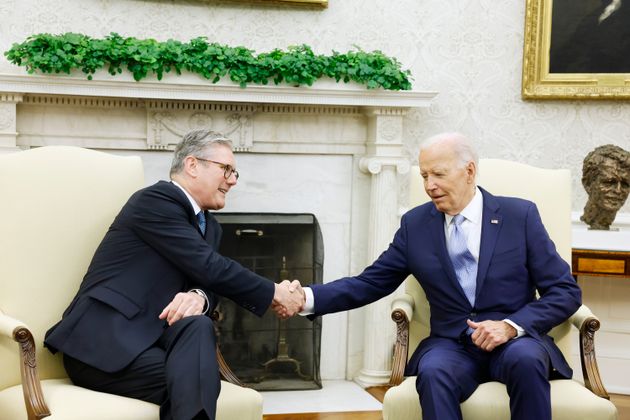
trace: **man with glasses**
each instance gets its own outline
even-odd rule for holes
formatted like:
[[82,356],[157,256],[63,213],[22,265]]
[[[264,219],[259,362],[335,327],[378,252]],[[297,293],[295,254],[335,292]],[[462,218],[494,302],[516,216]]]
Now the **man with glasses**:
[[220,387],[220,379],[215,351],[216,345],[212,321],[206,314],[211,313],[216,303],[216,296],[225,296],[261,317],[271,305],[280,317],[288,317],[301,310],[302,298],[295,290],[297,284],[287,281],[277,284],[250,271],[218,253],[221,231],[219,224],[207,210],[218,210],[224,207],[227,194],[239,178],[230,141],[220,134],[207,130],[196,130],[187,134],[176,148],[170,173],[171,182],[162,181],[134,193],[116,217],[97,250],[77,294],[64,313],[61,321],[47,331],[45,345],[53,352],[63,352],[66,371],[75,384],[94,390],[126,396],[160,404],[160,419],[214,419]]

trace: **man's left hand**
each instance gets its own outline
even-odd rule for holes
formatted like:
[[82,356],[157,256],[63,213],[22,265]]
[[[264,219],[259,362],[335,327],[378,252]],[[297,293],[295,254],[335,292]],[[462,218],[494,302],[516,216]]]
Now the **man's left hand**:
[[474,344],[481,349],[489,352],[513,338],[516,337],[517,333],[516,329],[505,321],[498,321],[488,320],[477,323],[467,319],[468,326],[474,330],[471,335],[471,339]]
[[197,293],[191,292],[181,292],[176,294],[174,298],[163,310],[159,315],[159,319],[164,319],[171,325],[185,317],[202,314],[205,303],[205,299]]

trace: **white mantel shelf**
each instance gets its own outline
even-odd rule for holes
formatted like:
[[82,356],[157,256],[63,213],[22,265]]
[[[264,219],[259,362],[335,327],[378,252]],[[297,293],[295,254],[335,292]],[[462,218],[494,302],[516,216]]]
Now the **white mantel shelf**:
[[56,76],[0,74],[0,92],[5,93],[49,95],[60,95],[125,98],[250,103],[257,104],[269,104],[355,106],[370,107],[405,108],[428,107],[435,96],[436,92],[369,90],[360,85],[337,83],[332,80],[317,81],[312,87],[292,87],[284,85],[248,85],[245,89],[228,81],[214,84],[193,74],[183,74],[179,76],[167,73],[162,81],[150,77],[139,82],[134,81],[128,73],[113,77],[106,73],[95,75],[94,80],[88,80],[84,76],[54,75]]

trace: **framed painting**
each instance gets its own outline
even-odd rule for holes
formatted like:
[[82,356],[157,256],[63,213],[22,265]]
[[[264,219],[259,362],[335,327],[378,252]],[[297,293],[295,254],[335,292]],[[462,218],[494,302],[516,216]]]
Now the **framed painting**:
[[526,99],[630,99],[630,0],[526,0],[526,13],[523,64],[522,97]]

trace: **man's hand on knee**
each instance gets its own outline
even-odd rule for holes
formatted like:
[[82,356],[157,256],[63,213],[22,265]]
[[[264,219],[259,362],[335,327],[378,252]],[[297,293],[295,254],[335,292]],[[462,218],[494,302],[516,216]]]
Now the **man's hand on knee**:
[[471,335],[471,339],[474,344],[485,351],[491,351],[500,345],[517,336],[517,332],[516,329],[505,321],[498,321],[488,320],[477,323],[467,319],[468,326],[474,330]]
[[164,319],[171,325],[185,317],[202,314],[206,302],[204,298],[198,294],[193,292],[183,292],[176,294],[172,301],[167,305],[159,315],[159,319]]

